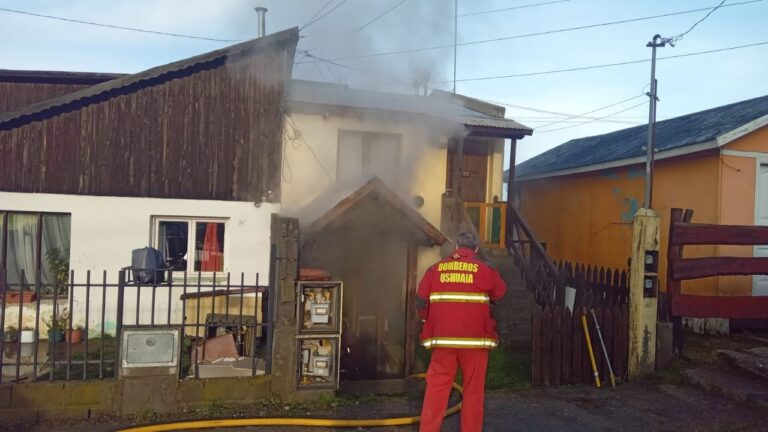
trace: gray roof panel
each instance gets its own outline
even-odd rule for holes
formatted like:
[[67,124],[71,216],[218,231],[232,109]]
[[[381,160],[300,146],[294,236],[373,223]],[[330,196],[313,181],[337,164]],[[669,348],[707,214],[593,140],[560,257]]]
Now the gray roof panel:
[[[516,177],[525,177],[601,164],[645,155],[644,147],[647,143],[647,125],[643,125],[596,136],[573,139],[516,166]],[[656,148],[661,152],[707,142],[763,116],[768,115],[768,95],[747,100],[657,122],[656,127]]]

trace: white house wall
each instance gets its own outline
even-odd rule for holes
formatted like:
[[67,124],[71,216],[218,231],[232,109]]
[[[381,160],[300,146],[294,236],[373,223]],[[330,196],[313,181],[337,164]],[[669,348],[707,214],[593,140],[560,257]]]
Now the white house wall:
[[[401,135],[400,166],[397,175],[400,184],[390,185],[406,202],[411,203],[416,195],[424,198],[424,205],[417,210],[434,226],[440,227],[441,201],[445,186],[447,146],[447,135],[431,130],[423,123],[386,116],[327,116],[293,113],[291,117],[295,125],[300,131],[302,139],[288,139],[285,143],[282,184],[282,201],[284,213],[289,216],[299,210],[335,183],[339,130],[347,130]],[[418,258],[418,271],[420,276],[429,265],[439,259],[439,247],[429,248],[420,248]],[[288,135],[292,135],[290,128]]]
[[[107,284],[116,284],[120,268],[131,266],[131,250],[151,245],[152,217],[159,216],[219,218],[225,219],[224,272],[231,272],[233,281],[240,282],[240,272],[245,273],[245,284],[255,284],[258,273],[261,285],[267,285],[269,275],[271,214],[280,212],[279,204],[262,204],[258,206],[250,202],[88,196],[0,192],[0,210],[13,211],[69,213],[71,217],[70,266],[75,273],[75,284],[86,283],[87,271],[91,270],[91,282],[96,286],[90,293],[89,326],[100,326],[102,293],[101,287],[103,271],[107,271]],[[156,322],[166,323],[169,288],[157,287],[155,300]],[[85,289],[76,287],[73,296],[74,322],[84,324]],[[127,287],[125,299],[125,323],[132,324],[136,314],[136,288]],[[141,294],[140,323],[148,324],[151,320],[151,288],[143,288]],[[178,286],[171,292],[172,310],[172,322],[181,323],[181,303],[179,298],[184,288]],[[110,292],[113,288],[108,288],[106,326],[107,331],[114,329],[116,313]],[[9,305],[6,325],[17,325],[18,305]],[[24,325],[34,325],[34,308],[24,311]],[[50,310],[50,300],[44,300],[40,310]],[[67,306],[65,298],[59,308]],[[225,276],[219,276],[221,282]]]

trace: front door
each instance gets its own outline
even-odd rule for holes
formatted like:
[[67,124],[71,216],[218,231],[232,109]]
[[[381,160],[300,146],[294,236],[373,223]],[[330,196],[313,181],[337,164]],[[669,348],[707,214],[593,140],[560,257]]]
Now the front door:
[[[768,226],[768,164],[761,163],[758,170],[756,187],[757,189],[755,207],[756,205],[756,216],[755,225]],[[753,278],[753,296],[768,296],[768,275],[755,275]],[[768,245],[754,246],[753,257],[768,257]]]
[[486,202],[488,154],[484,152],[468,153],[463,154],[462,191],[462,197],[465,202]]

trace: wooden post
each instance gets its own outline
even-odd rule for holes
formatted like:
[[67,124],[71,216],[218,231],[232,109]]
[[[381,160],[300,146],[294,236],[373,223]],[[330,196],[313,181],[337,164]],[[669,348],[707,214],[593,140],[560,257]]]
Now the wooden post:
[[405,367],[406,375],[414,374],[414,366],[416,358],[415,353],[415,347],[418,342],[418,330],[419,317],[415,307],[418,274],[417,276],[417,260],[418,246],[415,242],[408,245],[407,254],[406,307],[406,344]]
[[[509,165],[507,189],[507,206],[511,207],[514,205],[515,191],[514,186],[515,170],[516,148],[516,139],[511,139],[509,159]],[[513,239],[512,230],[508,229],[505,236],[501,238],[505,243],[507,249],[511,247]],[[511,227],[513,222],[512,217],[512,212],[506,212],[506,226]]]
[[455,147],[454,158],[454,168],[452,185],[454,192],[456,198],[461,198],[462,196],[463,158],[464,142],[463,138],[453,138],[452,141]]
[[629,331],[629,348],[628,371],[630,377],[636,377],[650,373],[655,370],[657,300],[656,293],[650,296],[646,295],[645,284],[646,278],[658,278],[657,274],[646,271],[646,251],[659,251],[659,223],[660,219],[657,213],[651,209],[640,209],[634,217],[633,228],[633,242],[630,274]]

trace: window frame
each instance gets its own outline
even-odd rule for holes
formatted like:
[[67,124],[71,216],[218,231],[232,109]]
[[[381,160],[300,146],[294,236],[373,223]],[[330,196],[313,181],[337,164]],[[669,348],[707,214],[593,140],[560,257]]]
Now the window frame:
[[[187,230],[187,256],[192,256],[192,259],[187,258],[187,269],[183,272],[188,275],[196,275],[211,276],[217,273],[227,273],[229,243],[228,238],[229,218],[223,217],[172,216],[151,216],[151,226],[150,243],[154,248],[159,250],[159,222],[186,222],[188,225]],[[222,265],[222,271],[194,271],[195,255],[195,227],[198,222],[209,223],[222,223],[224,226],[224,243]],[[181,272],[181,270],[177,270],[173,272]]]
[[[10,214],[27,215],[33,215],[37,216],[36,241],[35,267],[36,277],[42,273],[42,258],[43,224],[43,216],[69,216],[70,220],[70,235],[69,254],[68,258],[69,264],[68,272],[72,272],[71,261],[71,250],[72,238],[71,225],[72,213],[66,212],[32,211],[0,209],[0,219],[2,222],[0,233],[0,266],[7,276],[8,236],[8,222]],[[36,300],[67,297],[69,293],[69,286],[70,280],[63,294],[42,294],[37,291],[37,283],[28,285],[34,289]],[[4,283],[7,281],[0,281]]]
[[371,169],[371,154],[375,136],[385,136],[397,139],[396,149],[397,167],[401,165],[403,161],[403,134],[399,133],[378,131],[347,129],[340,128],[337,132],[336,163],[335,182],[340,181],[339,177],[340,167],[339,162],[341,159],[340,155],[341,149],[341,143],[344,135],[359,135],[361,138],[361,148],[360,171],[362,176],[370,176],[376,174],[370,172],[366,173],[366,171]]

